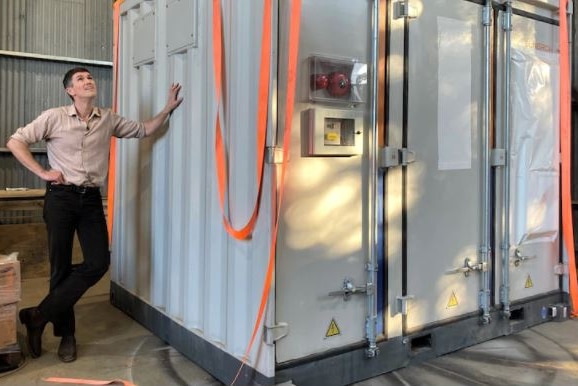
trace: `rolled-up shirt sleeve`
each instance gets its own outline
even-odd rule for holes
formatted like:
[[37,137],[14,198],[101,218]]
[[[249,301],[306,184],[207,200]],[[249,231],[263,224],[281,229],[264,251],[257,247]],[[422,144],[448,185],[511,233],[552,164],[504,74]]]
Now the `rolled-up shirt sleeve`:
[[9,138],[25,143],[29,145],[39,142],[45,139],[49,136],[49,131],[52,126],[50,122],[52,114],[50,111],[45,111],[39,116],[34,120],[25,126],[18,128],[14,134]]
[[113,112],[112,111],[111,116],[113,123],[113,136],[120,138],[142,138],[146,136],[145,128],[144,123],[132,120],[127,119]]

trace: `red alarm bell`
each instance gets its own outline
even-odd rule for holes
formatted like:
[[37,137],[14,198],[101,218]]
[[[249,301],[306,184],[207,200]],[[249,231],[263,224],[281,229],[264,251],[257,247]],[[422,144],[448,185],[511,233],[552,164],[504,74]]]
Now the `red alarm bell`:
[[329,83],[328,75],[324,74],[314,74],[312,75],[311,76],[311,89],[314,90],[326,89]]
[[350,79],[347,74],[340,72],[332,72],[328,75],[328,79],[327,92],[332,96],[337,97],[341,97],[347,95],[350,91],[351,87],[351,83]]

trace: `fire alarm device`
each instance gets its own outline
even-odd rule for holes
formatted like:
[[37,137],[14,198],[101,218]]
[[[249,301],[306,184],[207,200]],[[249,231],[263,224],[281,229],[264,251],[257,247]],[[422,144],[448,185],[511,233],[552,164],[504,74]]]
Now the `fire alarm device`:
[[353,59],[341,59],[318,56],[313,56],[309,58],[309,78],[310,76],[309,99],[312,101],[332,103],[344,103],[352,105],[365,102],[366,98],[367,80],[367,64],[359,62]]

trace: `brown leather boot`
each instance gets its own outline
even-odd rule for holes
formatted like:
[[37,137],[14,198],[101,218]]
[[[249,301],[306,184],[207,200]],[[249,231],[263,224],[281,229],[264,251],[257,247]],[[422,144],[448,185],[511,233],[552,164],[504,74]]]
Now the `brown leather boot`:
[[48,321],[42,317],[37,307],[20,309],[19,316],[21,323],[25,325],[27,332],[27,341],[30,354],[32,358],[38,358],[42,352],[42,333]]

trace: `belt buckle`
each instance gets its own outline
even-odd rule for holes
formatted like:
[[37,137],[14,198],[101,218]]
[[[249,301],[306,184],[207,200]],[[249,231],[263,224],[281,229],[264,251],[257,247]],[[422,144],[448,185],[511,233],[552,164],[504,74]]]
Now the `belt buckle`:
[[80,186],[80,188],[79,186],[77,190],[79,194],[84,194],[86,193],[88,188],[85,186]]

